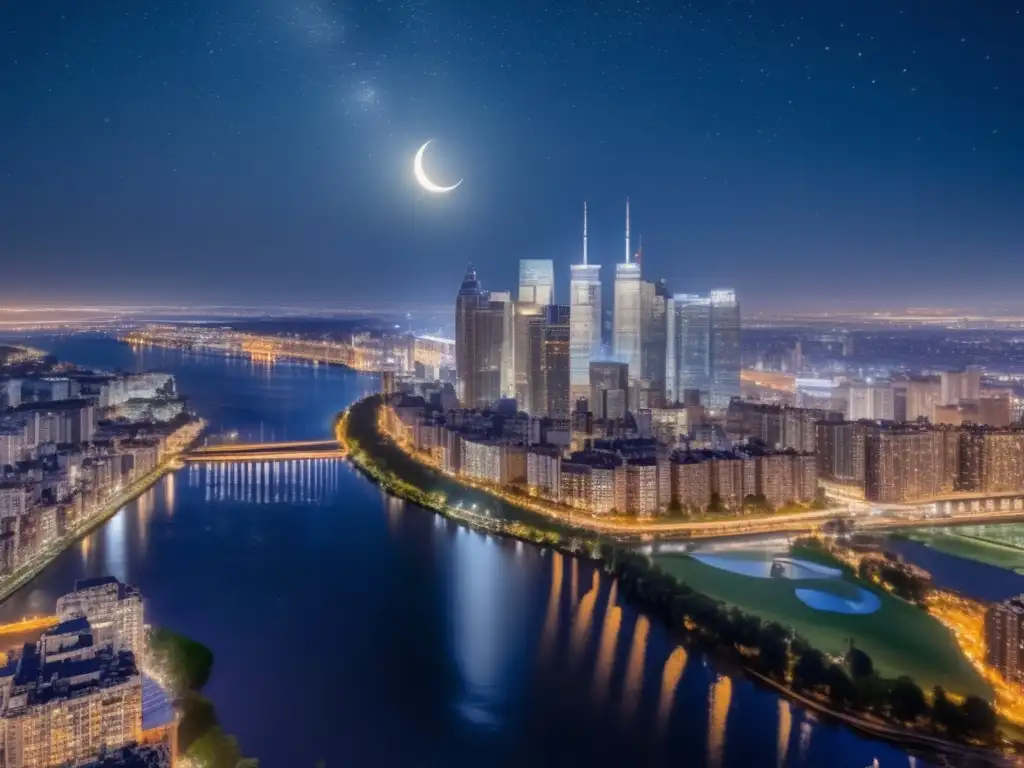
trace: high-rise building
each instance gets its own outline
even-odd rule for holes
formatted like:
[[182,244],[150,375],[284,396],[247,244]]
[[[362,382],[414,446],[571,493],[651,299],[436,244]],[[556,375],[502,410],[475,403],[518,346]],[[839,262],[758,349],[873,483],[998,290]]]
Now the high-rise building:
[[490,407],[502,397],[514,395],[515,370],[512,349],[513,349],[514,321],[513,305],[508,294],[490,294],[490,300],[477,306],[472,316],[472,358],[470,362],[473,371],[472,400],[465,403],[471,407]]
[[888,423],[871,426],[866,432],[865,447],[865,496],[870,500],[885,503],[905,503],[928,499],[953,490],[956,480],[955,467],[945,460],[946,431],[933,429],[929,425]]
[[568,418],[571,412],[570,395],[570,307],[566,305],[551,305],[547,307],[541,346],[542,376],[544,392],[544,410],[543,415],[554,418]]
[[614,312],[613,319],[612,352],[615,359],[628,365],[630,380],[643,377],[641,342],[642,333],[641,322],[641,266],[635,261],[631,261],[630,244],[630,224],[629,203],[627,199],[626,211],[625,261],[616,265],[614,289]]
[[1017,683],[1024,682],[1024,594],[1002,602],[991,605],[986,612],[985,621],[986,662],[996,668],[1005,680]]
[[84,617],[92,628],[93,640],[97,645],[111,645],[116,651],[129,650],[134,654],[136,660],[141,663],[145,653],[144,617],[142,596],[137,588],[122,583],[113,576],[76,581],[74,591],[59,598],[56,605],[57,618],[62,622]]
[[572,402],[589,395],[589,363],[600,356],[602,339],[602,310],[600,266],[588,263],[587,208],[585,203],[584,210],[582,264],[571,265],[570,307],[570,398]]
[[596,419],[621,419],[626,417],[626,406],[629,383],[628,376],[628,365],[620,362],[591,362],[590,367],[590,392],[589,397],[590,409]]
[[514,302],[514,330],[513,353],[515,373],[515,395],[519,408],[529,413],[535,413],[541,406],[540,401],[534,402],[532,395],[538,383],[537,376],[539,369],[539,355],[533,355],[534,341],[540,337],[538,328],[543,326],[546,314],[546,306],[523,302]]
[[725,409],[732,398],[740,396],[740,368],[741,364],[740,345],[740,307],[733,289],[711,290],[710,299],[711,336],[710,343],[710,363],[711,383],[709,401],[710,407],[714,409]]
[[963,371],[943,372],[940,377],[941,389],[941,405],[958,404],[963,400],[973,401],[980,398],[980,385],[981,373],[979,369],[969,368]]
[[476,317],[476,311],[488,301],[487,295],[482,289],[473,265],[469,265],[456,299],[456,316],[455,321],[456,393],[461,403],[468,407],[475,405],[478,399],[475,389],[476,377],[474,328]]
[[[916,421],[921,419],[934,420],[935,407],[941,404],[941,385],[938,377],[918,377],[894,382],[894,413],[893,418],[898,421]],[[901,389],[903,393],[903,403],[901,408],[900,397]]]
[[520,259],[518,301],[546,306],[554,303],[555,297],[553,260]]
[[663,279],[657,283],[641,282],[641,330],[642,378],[650,382],[650,387],[657,401],[652,407],[661,407],[665,396],[667,363],[666,359],[668,340],[668,321],[667,316],[669,296],[667,287]]
[[132,652],[95,643],[91,626],[85,618],[76,618],[59,624],[45,631],[38,642],[25,644],[22,650],[10,654],[6,666],[0,668],[0,743],[3,747],[2,765],[8,768],[46,768],[50,766],[81,765],[110,751],[138,742],[142,736],[142,681]]
[[675,294],[667,303],[667,361],[666,400],[671,403],[681,402],[685,390],[697,390],[706,404],[710,395],[710,344],[711,328],[710,297],[692,294]]
[[847,418],[852,421],[864,419],[873,420],[895,420],[895,399],[893,385],[889,382],[867,382],[859,381],[848,384],[847,411]]

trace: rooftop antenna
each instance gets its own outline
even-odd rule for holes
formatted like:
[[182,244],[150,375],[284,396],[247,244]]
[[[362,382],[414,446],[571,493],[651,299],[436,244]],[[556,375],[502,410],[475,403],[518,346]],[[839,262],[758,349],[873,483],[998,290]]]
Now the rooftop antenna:
[[584,205],[583,236],[583,265],[588,265],[588,212],[587,203],[585,200]]
[[629,199],[627,196],[626,201],[626,218],[625,241],[625,263],[630,263],[630,212]]

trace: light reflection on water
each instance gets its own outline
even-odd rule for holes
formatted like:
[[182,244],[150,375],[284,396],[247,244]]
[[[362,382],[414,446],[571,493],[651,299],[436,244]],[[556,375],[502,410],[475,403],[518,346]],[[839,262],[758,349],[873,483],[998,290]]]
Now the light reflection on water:
[[[0,619],[49,609],[75,579],[117,569],[146,595],[147,615],[155,623],[177,629],[212,646],[217,659],[208,691],[226,728],[269,768],[326,764],[479,766],[630,764],[717,765],[726,768],[833,765],[863,768],[877,754],[884,768],[907,765],[900,752],[829,725],[818,726],[813,743],[807,714],[741,678],[722,676],[701,654],[680,649],[662,626],[620,601],[617,584],[586,561],[469,531],[384,494],[342,463],[260,462],[233,468],[191,465],[156,485],[148,499],[132,503],[0,608]],[[177,366],[182,387],[217,428],[264,429],[276,439],[319,437],[338,406],[339,391],[349,398],[362,392],[360,380],[334,368],[317,373],[279,366],[254,371],[248,364],[192,359],[149,351],[143,368]],[[289,695],[253,697],[252,682]],[[133,371],[136,359],[112,362]]]

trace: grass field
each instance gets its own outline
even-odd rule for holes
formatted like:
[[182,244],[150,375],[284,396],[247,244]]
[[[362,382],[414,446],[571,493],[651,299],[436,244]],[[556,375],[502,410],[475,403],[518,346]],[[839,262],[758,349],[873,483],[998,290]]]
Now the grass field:
[[[878,612],[865,615],[840,614],[816,610],[800,601],[793,592],[796,587],[822,590],[841,596],[851,596],[857,586],[869,587],[848,575],[835,579],[811,579],[795,581],[744,576],[704,564],[686,554],[654,555],[655,562],[663,569],[703,593],[767,620],[791,627],[818,649],[834,656],[848,651],[850,641],[870,655],[880,673],[886,677],[909,676],[926,691],[937,685],[961,695],[976,694],[991,698],[991,689],[961,654],[953,636],[926,612],[883,591],[872,589],[882,602]],[[761,552],[751,556],[766,557]]]
[[997,524],[997,525],[963,526],[901,531],[902,535],[945,553],[1024,573],[1024,526],[1017,524]]

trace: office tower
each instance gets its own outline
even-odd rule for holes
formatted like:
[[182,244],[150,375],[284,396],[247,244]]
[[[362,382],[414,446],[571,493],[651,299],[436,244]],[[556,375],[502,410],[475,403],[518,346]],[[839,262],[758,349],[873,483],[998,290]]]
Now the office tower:
[[587,207],[584,203],[583,242],[583,264],[571,265],[570,306],[570,400],[574,402],[589,395],[589,367],[591,360],[600,356],[602,337],[602,310],[600,266],[588,263],[587,218]]
[[471,324],[472,358],[470,362],[473,373],[472,392],[474,399],[466,402],[467,407],[491,407],[502,397],[514,393],[515,371],[512,353],[514,321],[513,305],[508,294],[490,294],[490,300],[480,304],[473,312]]
[[118,651],[127,650],[132,652],[137,662],[141,662],[145,654],[145,634],[142,596],[137,588],[122,583],[113,576],[76,580],[74,591],[59,598],[56,604],[56,613],[59,621],[64,622],[79,618],[85,618],[91,627],[94,641],[97,645],[109,645]]
[[1012,682],[1021,682],[1024,678],[1024,594],[993,605],[987,609],[984,623],[986,658],[987,663],[996,668],[1005,680]]
[[873,420],[893,420],[895,416],[895,399],[893,385],[889,382],[851,382],[848,386],[847,409],[847,418],[852,421],[864,419]]
[[692,294],[675,294],[667,303],[667,361],[666,399],[670,403],[681,402],[685,390],[697,390],[703,402],[708,404],[711,386],[710,363],[710,349],[711,327],[710,297]]
[[741,363],[740,346],[740,308],[734,290],[712,290],[710,297],[711,332],[710,355],[711,386],[709,401],[710,407],[714,409],[725,409],[732,398],[740,396],[740,367]]
[[455,321],[456,393],[461,403],[466,407],[473,407],[478,400],[475,388],[475,354],[474,323],[477,310],[488,300],[486,294],[482,289],[473,265],[469,265],[456,299],[456,316]]
[[513,353],[515,372],[515,396],[520,409],[532,414],[541,407],[541,401],[534,401],[531,397],[539,370],[533,368],[533,342],[539,332],[534,330],[534,326],[543,326],[546,316],[546,307],[534,303],[514,302],[514,332]]
[[591,362],[590,367],[590,391],[589,398],[591,411],[596,419],[621,419],[626,417],[626,403],[629,384],[628,365],[620,362]]
[[631,260],[630,247],[630,224],[629,203],[627,199],[626,209],[625,262],[616,265],[614,289],[614,306],[612,344],[612,354],[615,359],[628,364],[630,379],[643,378],[641,343],[641,270],[639,264]]
[[553,418],[569,418],[570,412],[570,307],[566,305],[549,305],[547,309],[541,346],[542,374],[544,393],[544,415]]
[[661,407],[664,398],[666,386],[666,365],[668,320],[667,316],[669,296],[666,284],[663,279],[657,283],[641,282],[641,330],[642,378],[650,382],[650,388],[656,400],[652,407]]
[[553,260],[523,259],[520,262],[518,301],[546,306],[554,303],[555,297]]

